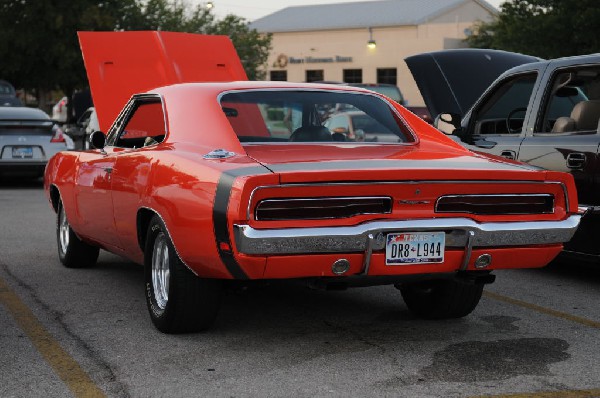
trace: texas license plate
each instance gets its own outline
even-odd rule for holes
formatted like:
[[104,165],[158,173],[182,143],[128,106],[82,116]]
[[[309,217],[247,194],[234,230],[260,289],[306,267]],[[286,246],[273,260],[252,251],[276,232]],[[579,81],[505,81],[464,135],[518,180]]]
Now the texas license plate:
[[413,232],[411,233],[391,233],[387,235],[386,246],[386,265],[425,263],[441,263],[444,261],[445,239],[445,232]]
[[30,147],[13,147],[12,150],[12,157],[15,158],[32,158],[33,156],[33,149]]

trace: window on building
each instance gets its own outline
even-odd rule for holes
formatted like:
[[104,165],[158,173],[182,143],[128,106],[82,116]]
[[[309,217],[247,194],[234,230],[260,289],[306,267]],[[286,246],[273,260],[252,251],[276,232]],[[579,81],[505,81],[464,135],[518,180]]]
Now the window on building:
[[278,70],[276,71],[270,71],[270,80],[273,81],[287,81],[287,71],[283,70],[283,71]]
[[378,68],[377,71],[377,83],[382,84],[388,84],[397,85],[397,68]]
[[362,83],[362,69],[344,69],[343,72],[343,81],[346,83]]
[[306,70],[306,82],[323,81],[324,79],[324,74],[323,70]]

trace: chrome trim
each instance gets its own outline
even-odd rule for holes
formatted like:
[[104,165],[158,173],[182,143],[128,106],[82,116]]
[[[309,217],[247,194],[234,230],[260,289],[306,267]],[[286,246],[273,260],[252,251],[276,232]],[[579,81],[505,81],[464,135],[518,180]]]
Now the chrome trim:
[[[452,213],[475,214],[485,214],[483,213],[476,213],[469,211],[438,211],[438,207],[439,201],[445,198],[466,198],[489,197],[534,197],[551,197],[552,201],[552,212],[542,212],[520,213],[510,213],[506,212],[498,213],[493,214],[512,215],[520,215],[543,214],[553,214],[555,206],[555,199],[554,195],[550,194],[537,194],[539,193],[527,194],[520,193],[518,194],[461,194],[445,195],[438,197],[435,203],[434,208],[434,212],[445,213]],[[513,205],[516,203],[512,203]]]
[[[371,213],[365,212],[358,213],[351,216],[337,217],[301,218],[301,220],[308,219],[325,219],[348,218],[360,215],[387,214],[391,214],[393,207],[393,199],[389,196],[349,196],[337,197],[331,196],[329,197],[324,197],[320,198],[314,197],[304,197],[282,198],[269,198],[261,200],[256,206],[254,214],[254,219],[258,221],[274,221],[272,220],[259,220],[257,213],[261,204],[268,202],[282,202],[305,201],[316,201],[323,202],[339,200],[351,200],[374,199],[385,199],[389,200],[390,210],[386,212]],[[285,220],[299,220],[295,218],[293,219],[279,219],[276,221]],[[314,206],[310,209],[319,208],[323,208],[323,206]],[[353,205],[354,203],[349,204]]]
[[363,270],[360,275],[368,275],[369,271],[374,242],[375,241],[374,236],[373,234],[369,233],[367,236],[366,246],[363,263]]
[[326,253],[355,252],[365,252],[368,248],[367,242],[369,233],[374,236],[379,233],[401,232],[446,231],[446,247],[467,247],[469,231],[474,233],[472,245],[478,247],[519,246],[562,243],[570,240],[575,232],[581,219],[581,215],[572,215],[561,221],[500,222],[479,223],[467,218],[447,218],[404,220],[374,221],[352,226],[301,228],[266,229],[255,229],[248,225],[234,224],[234,237],[237,249],[241,253],[256,255]]
[[493,180],[486,181],[482,180],[465,181],[461,180],[424,180],[418,181],[413,180],[409,181],[367,181],[345,182],[311,183],[289,183],[277,185],[264,185],[256,187],[251,192],[248,203],[246,218],[250,221],[251,209],[255,193],[259,190],[273,188],[300,187],[339,186],[348,186],[352,185],[357,186],[388,185],[396,184],[401,185],[432,184],[559,184],[562,188],[565,199],[565,208],[568,212],[570,205],[566,187],[564,183],[555,181],[540,181],[520,180],[516,181],[510,180],[497,181]]
[[467,232],[467,241],[465,247],[465,252],[462,264],[461,265],[460,270],[466,270],[472,254],[473,244],[473,243],[475,236],[475,232],[471,230]]

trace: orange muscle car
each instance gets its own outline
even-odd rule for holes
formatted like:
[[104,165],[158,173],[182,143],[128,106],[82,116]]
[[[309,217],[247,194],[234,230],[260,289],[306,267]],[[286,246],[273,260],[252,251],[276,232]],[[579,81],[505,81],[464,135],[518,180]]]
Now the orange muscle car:
[[[399,289],[409,309],[418,317],[451,318],[466,316],[477,306],[484,284],[493,282],[495,269],[543,267],[554,258],[574,233],[581,217],[572,176],[469,152],[400,105],[379,94],[359,88],[321,84],[246,81],[242,67],[228,38],[164,32],[81,32],[80,41],[102,132],[95,132],[90,139],[94,150],[62,152],[50,159],[45,174],[45,190],[57,217],[58,257],[67,268],[93,266],[102,248],[145,266],[146,299],[152,321],[159,330],[169,333],[207,329],[217,316],[221,288],[231,280],[241,283],[263,280],[296,279],[320,286],[346,287],[390,284]],[[323,110],[337,108],[358,110],[382,127],[391,138],[381,142],[355,142],[323,125]]]

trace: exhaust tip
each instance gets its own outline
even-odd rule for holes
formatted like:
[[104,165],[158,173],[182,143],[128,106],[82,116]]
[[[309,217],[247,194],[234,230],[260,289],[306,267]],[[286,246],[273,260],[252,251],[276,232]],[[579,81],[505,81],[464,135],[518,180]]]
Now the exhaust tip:
[[481,254],[476,260],[474,264],[475,268],[482,269],[488,267],[492,262],[492,256],[489,254]]
[[341,275],[345,273],[349,270],[350,266],[350,262],[346,259],[338,259],[333,263],[332,268],[332,272],[336,275]]

